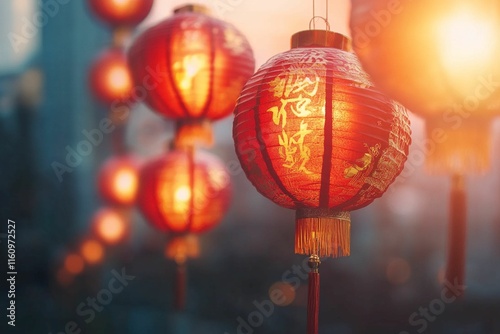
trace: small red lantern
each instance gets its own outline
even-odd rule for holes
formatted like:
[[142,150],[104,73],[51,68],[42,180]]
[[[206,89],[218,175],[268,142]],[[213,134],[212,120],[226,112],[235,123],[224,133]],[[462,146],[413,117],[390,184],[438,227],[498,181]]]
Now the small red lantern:
[[89,7],[95,15],[108,24],[114,27],[121,26],[135,26],[145,19],[152,7],[154,0],[88,0]]
[[171,239],[166,248],[165,254],[177,263],[176,276],[174,287],[175,299],[175,309],[180,310],[184,309],[185,299],[186,277],[186,258],[196,256],[199,252],[197,238],[194,234],[202,233],[216,226],[221,220],[229,206],[231,191],[230,177],[223,163],[214,156],[206,152],[196,152],[192,149],[183,150],[177,149],[144,166],[140,175],[140,187],[137,200],[139,208],[149,222],[155,227],[163,231],[174,233],[175,237]]
[[254,60],[252,51],[246,38],[232,25],[209,16],[206,9],[200,6],[189,5],[175,10],[174,15],[147,30],[136,39],[129,51],[129,62],[135,84],[143,86],[148,90],[144,101],[153,109],[164,116],[179,121],[177,146],[185,142],[190,143],[197,138],[208,145],[211,141],[211,134],[206,122],[220,119],[231,114],[236,100],[243,86],[254,70]]
[[130,99],[133,87],[133,83],[126,58],[121,48],[110,48],[101,53],[94,61],[90,69],[89,82],[90,80],[90,88],[95,97],[104,103],[109,104],[122,100]]
[[103,199],[111,204],[123,206],[130,206],[135,203],[139,181],[139,173],[140,163],[137,158],[130,156],[114,156],[107,160],[102,167],[98,175],[98,186],[99,192]]
[[93,217],[91,225],[95,235],[104,243],[110,245],[114,245],[124,240],[128,235],[129,231],[127,215],[123,212],[117,209],[114,209],[110,207],[105,207],[98,210]]
[[350,41],[344,36],[328,31],[311,30],[297,33],[292,38],[292,49],[272,58],[247,82],[236,105],[233,133],[237,154],[246,175],[259,192],[281,206],[296,209],[295,253],[310,255],[307,333],[318,334],[319,294],[319,274],[320,256],[348,256],[350,252],[350,211],[364,207],[383,194],[402,169],[407,157],[410,135],[409,121],[405,109],[376,90],[353,53],[349,52]]
[[140,184],[137,202],[140,209],[149,222],[155,227],[161,230],[176,233],[202,233],[212,228],[221,221],[229,205],[231,190],[230,178],[224,165],[214,156],[206,152],[198,152],[179,150],[175,150],[149,163],[142,168],[140,175]]

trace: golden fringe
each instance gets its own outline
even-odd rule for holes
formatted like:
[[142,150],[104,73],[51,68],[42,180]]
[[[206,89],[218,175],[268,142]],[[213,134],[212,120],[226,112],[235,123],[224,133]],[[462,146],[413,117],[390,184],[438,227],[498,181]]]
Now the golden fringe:
[[[490,167],[490,154],[491,149],[490,126],[482,123],[466,125],[464,124],[457,129],[452,129],[443,127],[437,128],[431,124],[427,128],[427,143],[428,141],[426,166],[429,172],[437,174],[481,174],[487,171]],[[437,129],[442,132],[442,140],[437,141],[432,137],[433,133]]]
[[350,255],[350,219],[348,215],[343,217],[297,217],[296,221],[295,244],[295,253],[309,255],[315,254],[321,257],[341,257]]

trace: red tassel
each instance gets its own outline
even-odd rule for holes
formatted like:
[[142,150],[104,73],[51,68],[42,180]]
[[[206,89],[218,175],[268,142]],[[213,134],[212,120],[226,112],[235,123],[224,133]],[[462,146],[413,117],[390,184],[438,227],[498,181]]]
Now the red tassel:
[[184,263],[180,264],[177,264],[176,270],[176,274],[174,288],[175,289],[174,293],[175,297],[174,302],[174,306],[176,311],[183,311],[185,307],[186,293],[186,284],[187,278],[186,267]]
[[320,279],[319,271],[318,270],[320,262],[318,255],[312,255],[309,260],[309,265],[311,268],[309,275],[308,303],[307,318],[307,334],[318,334],[319,312],[319,301]]
[[466,197],[464,181],[464,177],[461,175],[453,175],[452,180],[452,184],[450,200],[450,212],[449,233],[448,256],[446,274],[446,281],[447,281],[453,284],[463,285],[465,278],[465,266],[466,244],[466,232],[467,228],[466,217],[467,213],[466,206]]

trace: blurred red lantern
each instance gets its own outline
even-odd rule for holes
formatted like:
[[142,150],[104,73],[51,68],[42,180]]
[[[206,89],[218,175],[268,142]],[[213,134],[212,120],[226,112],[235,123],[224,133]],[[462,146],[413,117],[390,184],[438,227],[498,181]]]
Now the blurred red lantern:
[[109,48],[100,54],[94,61],[90,69],[89,82],[90,80],[90,88],[94,96],[103,103],[109,104],[123,100],[127,100],[131,99],[133,84],[126,58],[123,52],[120,48]]
[[[388,0],[352,0],[351,29],[353,37],[353,46],[365,69],[372,77],[378,87],[403,104],[416,114],[426,119],[427,139],[434,146],[428,153],[428,166],[432,172],[462,174],[486,172],[490,164],[490,125],[492,118],[500,115],[500,91],[494,79],[500,75],[498,60],[500,55],[498,11],[500,7],[496,1],[470,0],[459,1],[451,0],[434,1],[430,0],[413,1],[405,0],[398,3]],[[383,17],[388,26],[381,27],[375,17]]]
[[431,171],[451,175],[449,245],[448,257],[447,280],[462,284],[465,278],[466,210],[465,175],[473,173],[484,173],[490,166],[491,120],[500,114],[500,92],[496,79],[500,74],[499,60],[500,54],[498,13],[500,8],[498,1],[472,0],[444,0],[440,1],[426,0],[415,1],[407,0],[396,2],[388,0],[353,0],[350,20],[355,50],[366,71],[371,75],[377,86],[408,107],[414,113],[425,118],[428,149],[427,165]]
[[199,140],[207,144],[211,143],[211,134],[206,121],[213,121],[228,116],[232,112],[236,100],[243,86],[254,70],[254,60],[252,51],[246,38],[232,25],[209,16],[206,9],[200,6],[188,5],[175,11],[173,16],[148,29],[135,40],[129,51],[129,62],[135,84],[145,87],[147,91],[145,98],[146,103],[157,112],[179,122],[178,137],[178,144]]
[[348,256],[350,252],[350,211],[364,207],[383,194],[387,188],[401,171],[406,160],[410,141],[410,129],[406,109],[377,91],[361,67],[355,55],[349,51],[350,42],[345,36],[327,31],[311,30],[297,33],[292,38],[292,49],[271,58],[246,84],[236,105],[233,133],[237,154],[246,175],[259,192],[279,205],[296,210],[295,252],[310,255],[307,333],[318,334],[319,294],[319,256]]
[[88,0],[88,3],[91,10],[99,19],[114,27],[119,26],[135,26],[145,19],[152,7],[154,0]]
[[129,229],[127,215],[123,212],[117,209],[114,209],[110,207],[103,207],[95,213],[92,219],[92,228],[96,236],[104,243],[110,245],[114,245],[124,240],[129,235]]
[[145,165],[142,169],[140,175],[140,183],[137,201],[139,208],[150,223],[160,230],[177,233],[199,233],[204,232],[212,228],[220,222],[229,206],[231,191],[230,177],[227,172],[223,163],[219,161],[217,157],[205,152],[199,152],[175,150]]
[[170,152],[144,166],[140,175],[140,186],[137,200],[139,208],[149,223],[160,230],[174,233],[175,237],[170,240],[165,251],[166,255],[174,260],[177,264],[174,288],[175,298],[175,309],[180,310],[184,309],[185,299],[186,277],[186,259],[198,255],[199,251],[197,237],[189,234],[198,234],[206,231],[216,226],[221,220],[228,209],[231,193],[230,177],[221,161],[217,157],[205,152],[196,152],[192,149],[182,150],[178,149]]
[[140,163],[136,157],[125,155],[127,156],[114,156],[108,159],[101,168],[98,175],[98,186],[99,192],[103,199],[111,204],[125,206],[130,206],[135,204],[139,180],[139,173]]

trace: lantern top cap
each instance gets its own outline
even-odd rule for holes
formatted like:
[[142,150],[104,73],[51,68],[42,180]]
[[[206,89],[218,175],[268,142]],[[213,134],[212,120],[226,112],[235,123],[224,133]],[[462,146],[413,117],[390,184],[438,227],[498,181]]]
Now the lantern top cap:
[[210,10],[209,8],[203,5],[197,4],[188,4],[175,8],[173,11],[174,14],[187,13],[199,13],[207,15],[209,15],[211,11]]
[[336,48],[345,51],[352,51],[351,40],[347,37],[339,33],[329,31],[325,30],[306,30],[295,33],[291,38],[291,48],[318,47],[327,47]]

